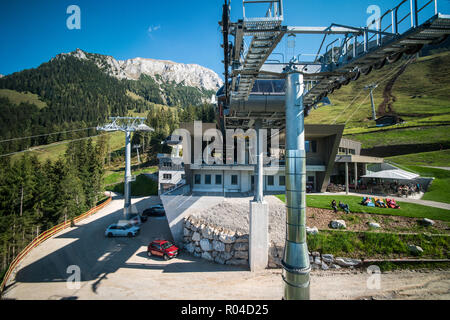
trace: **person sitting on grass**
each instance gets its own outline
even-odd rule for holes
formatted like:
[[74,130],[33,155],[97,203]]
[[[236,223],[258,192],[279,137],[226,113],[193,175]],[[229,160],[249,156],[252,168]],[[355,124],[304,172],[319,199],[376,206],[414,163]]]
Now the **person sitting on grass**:
[[346,213],[350,213],[348,204],[345,204],[340,201],[339,202],[339,207],[345,211]]
[[331,207],[333,208],[335,214],[336,213],[337,213],[338,210],[337,205],[335,200],[333,199],[331,203]]

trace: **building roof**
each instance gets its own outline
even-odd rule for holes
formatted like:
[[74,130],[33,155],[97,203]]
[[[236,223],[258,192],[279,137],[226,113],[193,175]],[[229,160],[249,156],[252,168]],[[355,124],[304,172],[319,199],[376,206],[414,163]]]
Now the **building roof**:
[[361,176],[364,178],[378,178],[382,179],[403,180],[413,180],[419,177],[419,175],[399,169],[393,169],[389,170],[386,170],[375,172]]

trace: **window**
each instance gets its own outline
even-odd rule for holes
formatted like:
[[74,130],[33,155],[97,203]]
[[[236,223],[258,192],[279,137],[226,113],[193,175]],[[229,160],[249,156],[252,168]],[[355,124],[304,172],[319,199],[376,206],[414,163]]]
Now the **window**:
[[314,140],[308,141],[309,140],[305,141],[305,152],[309,152],[316,153],[317,151],[317,141]]
[[163,174],[163,179],[166,180],[170,180],[172,178],[172,174]]
[[313,183],[314,183],[314,176],[308,176],[308,182]]
[[210,174],[206,174],[205,177],[205,184],[209,184],[207,185],[211,184],[211,176]]
[[279,185],[281,186],[285,186],[285,176],[279,176]]
[[251,177],[251,185],[254,185],[255,181],[255,177],[253,174]]
[[201,184],[201,175],[199,174],[195,174],[194,177],[194,184]]
[[271,175],[267,177],[268,179],[268,184],[269,186],[273,186],[274,184],[274,176]]
[[237,185],[238,183],[238,176],[236,175],[232,175],[231,178],[231,184],[233,185]]
[[355,155],[355,149],[348,149],[348,153],[352,155]]
[[221,185],[222,183],[222,175],[215,175],[215,184],[217,185]]

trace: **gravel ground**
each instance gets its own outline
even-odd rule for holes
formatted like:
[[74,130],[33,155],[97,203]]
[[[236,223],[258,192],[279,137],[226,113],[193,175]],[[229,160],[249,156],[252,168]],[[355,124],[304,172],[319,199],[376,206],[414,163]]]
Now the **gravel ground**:
[[[249,231],[249,202],[253,200],[253,197],[243,197],[241,198],[225,198],[223,202],[213,207],[195,214],[195,216],[211,224],[223,227],[227,229],[238,231],[248,235]],[[265,200],[269,206],[269,240],[278,246],[284,246],[285,238],[286,209],[284,203],[274,196],[265,196]]]

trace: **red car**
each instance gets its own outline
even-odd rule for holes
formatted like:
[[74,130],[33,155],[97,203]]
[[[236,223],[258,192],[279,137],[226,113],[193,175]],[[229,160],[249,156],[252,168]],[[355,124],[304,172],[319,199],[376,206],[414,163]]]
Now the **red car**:
[[147,253],[150,258],[152,255],[156,256],[160,256],[162,257],[166,260],[176,257],[178,254],[178,247],[177,247],[170,242],[166,240],[153,240],[148,246]]

